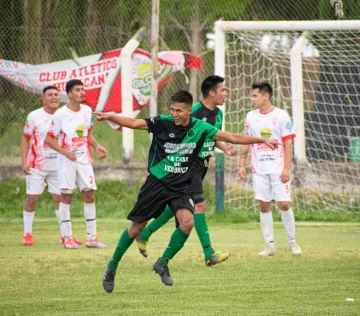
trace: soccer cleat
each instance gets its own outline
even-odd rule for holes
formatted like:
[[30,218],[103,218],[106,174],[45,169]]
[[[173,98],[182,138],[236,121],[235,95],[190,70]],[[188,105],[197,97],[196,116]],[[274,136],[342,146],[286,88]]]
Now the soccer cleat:
[[302,254],[302,250],[296,242],[290,242],[289,244],[289,248],[291,252],[295,255],[300,255]]
[[104,289],[107,293],[111,293],[113,291],[114,287],[114,283],[116,272],[116,270],[114,270],[110,269],[109,265],[107,265],[103,280],[102,284]]
[[64,248],[69,249],[77,249],[78,247],[78,246],[75,242],[73,237],[68,237],[70,238],[65,238],[64,245],[63,243],[64,247]]
[[205,264],[208,266],[216,265],[217,264],[225,261],[230,258],[230,253],[222,252],[223,251],[218,251],[213,253],[208,260],[205,260]]
[[100,241],[97,237],[95,238],[90,240],[86,240],[86,247],[89,248],[107,248],[108,246]]
[[168,286],[172,286],[173,284],[173,280],[170,275],[169,269],[167,265],[161,264],[160,259],[160,257],[155,263],[153,266],[153,270],[161,277],[162,284],[163,283]]
[[260,256],[272,256],[276,254],[276,249],[268,244],[267,244],[262,251],[257,254]]
[[24,235],[23,238],[23,245],[26,246],[30,246],[34,244],[32,236],[33,235],[28,233]]
[[[72,237],[74,241],[77,245],[81,245],[82,243],[82,241],[78,240],[74,237]],[[62,236],[60,238],[60,243],[63,244],[64,244],[65,238],[66,237]]]
[[140,234],[136,237],[136,240],[140,254],[146,258],[148,257],[147,249],[146,249],[148,241],[143,240]]

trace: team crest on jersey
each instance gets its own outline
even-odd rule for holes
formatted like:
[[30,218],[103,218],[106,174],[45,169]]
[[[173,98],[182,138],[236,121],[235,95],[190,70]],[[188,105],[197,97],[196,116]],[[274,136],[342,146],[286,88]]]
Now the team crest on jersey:
[[193,138],[196,134],[196,132],[192,129],[190,129],[187,134],[187,135],[189,138]]
[[261,136],[261,137],[266,139],[270,139],[272,134],[271,131],[271,129],[269,128],[263,128],[260,130]]
[[175,136],[175,134],[173,133],[171,133],[170,132],[169,137],[174,138]]
[[216,118],[216,123],[219,124],[221,123],[221,119],[219,115],[217,115]]
[[82,137],[84,134],[84,127],[81,125],[77,127],[76,130],[76,134],[80,137]]
[[205,122],[207,121],[207,118],[205,117],[201,119]]

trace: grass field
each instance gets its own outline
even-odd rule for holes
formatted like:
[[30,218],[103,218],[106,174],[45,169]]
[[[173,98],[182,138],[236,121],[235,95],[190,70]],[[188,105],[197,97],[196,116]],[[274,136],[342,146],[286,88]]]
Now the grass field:
[[[174,282],[174,287],[165,287],[151,267],[167,245],[173,227],[170,223],[152,237],[149,247],[150,257],[146,259],[138,254],[136,244],[132,245],[119,266],[114,293],[108,295],[102,288],[101,281],[106,264],[112,253],[121,232],[129,224],[123,220],[98,220],[98,229],[101,239],[109,245],[109,249],[87,249],[83,246],[77,250],[65,250],[59,243],[59,229],[55,218],[48,219],[36,218],[34,225],[34,247],[23,247],[21,243],[23,225],[20,219],[0,219],[1,242],[0,271],[0,315],[217,315],[360,315],[360,223],[297,223],[297,238],[304,251],[302,256],[294,257],[287,248],[285,232],[281,223],[275,223],[275,234],[278,253],[273,257],[261,258],[256,255],[263,245],[259,223],[237,224],[211,224],[210,231],[214,246],[218,249],[230,251],[233,255],[227,262],[211,268],[205,266],[196,233],[192,233],[186,245],[170,264],[170,269]],[[77,219],[73,221],[74,236],[84,238],[85,224],[83,220]],[[346,302],[345,298],[353,298],[355,302]]]

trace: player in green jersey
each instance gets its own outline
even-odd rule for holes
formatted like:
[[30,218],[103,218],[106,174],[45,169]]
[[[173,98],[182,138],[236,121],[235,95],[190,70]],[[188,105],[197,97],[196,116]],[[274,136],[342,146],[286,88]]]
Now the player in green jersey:
[[276,148],[276,141],[220,131],[215,127],[201,120],[191,117],[193,97],[188,91],[180,90],[171,96],[171,115],[165,116],[161,115],[145,119],[137,119],[126,117],[121,117],[104,113],[94,112],[98,121],[108,120],[119,125],[133,129],[146,130],[154,134],[149,153],[148,166],[149,174],[139,193],[136,204],[130,212],[128,218],[131,222],[129,228],[123,231],[112,258],[107,265],[102,284],[105,291],[109,293],[113,291],[116,272],[121,258],[152,217],[156,219],[162,212],[167,204],[175,215],[179,225],[172,234],[169,244],[162,256],[153,264],[153,270],[161,277],[161,281],[170,287],[173,283],[168,267],[168,263],[179,251],[184,245],[194,225],[193,215],[194,205],[189,186],[193,172],[193,166],[202,146],[206,139],[213,137],[218,140],[236,144],[264,143],[271,148]]
[[[209,158],[213,155],[215,145],[229,155],[236,154],[236,149],[232,146],[225,146],[225,144],[212,138],[206,139],[194,164],[194,169],[190,189],[195,204],[194,219],[194,225],[204,253],[204,257],[206,265],[211,266],[222,262],[226,260],[231,256],[228,252],[216,251],[212,247],[205,214],[206,210],[202,182],[207,172],[208,168]],[[193,105],[191,116],[204,121],[214,126],[220,130],[222,126],[223,118],[223,111],[217,106],[224,104],[227,94],[223,77],[213,75],[206,78],[201,85],[203,100]],[[175,216],[168,205],[161,215],[150,222],[136,238],[139,250],[144,257],[148,257],[147,248],[147,244],[151,235],[171,219]]]

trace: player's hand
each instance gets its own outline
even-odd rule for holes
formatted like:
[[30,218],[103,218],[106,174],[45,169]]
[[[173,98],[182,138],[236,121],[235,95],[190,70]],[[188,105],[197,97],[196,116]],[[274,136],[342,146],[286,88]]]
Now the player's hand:
[[280,177],[282,182],[285,183],[289,181],[290,179],[290,169],[284,168],[282,173]]
[[110,118],[111,114],[99,112],[92,112],[92,114],[96,116],[96,120],[98,121],[102,121],[107,120]]
[[244,180],[248,179],[247,178],[247,173],[245,167],[240,167],[239,172],[240,178]]
[[228,145],[224,151],[225,154],[229,156],[233,156],[237,154],[238,150],[234,146],[230,145],[229,147]]
[[277,148],[278,148],[278,143],[276,139],[268,139],[264,141],[265,146],[266,145],[273,150]]
[[95,149],[100,158],[106,158],[108,153],[108,152],[105,148],[100,145],[97,145]]
[[31,173],[30,167],[28,163],[24,164],[22,166],[23,171],[25,175],[30,175]]
[[75,153],[72,151],[67,150],[62,154],[70,160],[72,161],[76,161],[77,158],[76,157]]

